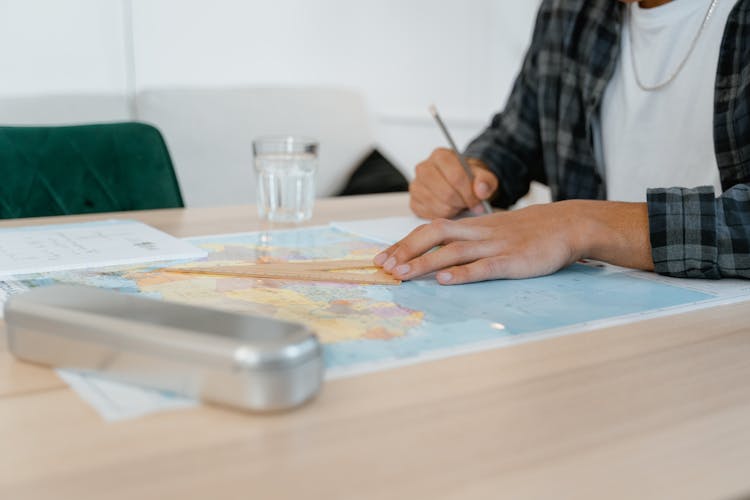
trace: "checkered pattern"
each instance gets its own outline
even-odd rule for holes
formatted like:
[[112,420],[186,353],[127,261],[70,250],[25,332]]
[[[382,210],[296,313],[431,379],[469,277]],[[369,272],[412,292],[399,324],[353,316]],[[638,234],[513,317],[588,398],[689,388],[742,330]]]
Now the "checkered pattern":
[[[489,127],[469,145],[465,155],[482,159],[502,181],[493,204],[505,208],[527,193],[532,180],[548,184],[554,200],[575,199],[605,199],[606,187],[597,170],[593,144],[592,123],[598,113],[603,94],[616,66],[624,5],[614,0],[544,0],[540,8],[531,44],[505,109],[494,117]],[[750,0],[738,0],[726,25],[716,76],[714,134],[715,149],[724,193],[716,199],[711,188],[682,189],[676,188],[650,189],[647,194],[653,259],[657,272],[671,276],[714,278],[734,276],[750,278],[750,206],[748,199],[750,170]]]

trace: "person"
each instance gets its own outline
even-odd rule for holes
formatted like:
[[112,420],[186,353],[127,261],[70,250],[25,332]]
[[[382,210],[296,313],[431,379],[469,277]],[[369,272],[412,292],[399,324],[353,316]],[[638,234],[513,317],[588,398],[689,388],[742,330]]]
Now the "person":
[[[405,281],[434,271],[440,284],[456,284],[493,279],[532,277],[552,273],[585,257],[671,276],[697,278],[750,277],[750,0],[545,0],[541,3],[529,49],[505,107],[464,152],[476,177],[472,185],[453,153],[440,148],[418,166],[410,188],[410,206],[417,216],[433,219],[378,255],[374,263]],[[508,208],[528,191],[531,180],[548,184],[554,203],[457,220],[448,220],[466,210],[481,212],[480,200],[490,200],[495,207]]]

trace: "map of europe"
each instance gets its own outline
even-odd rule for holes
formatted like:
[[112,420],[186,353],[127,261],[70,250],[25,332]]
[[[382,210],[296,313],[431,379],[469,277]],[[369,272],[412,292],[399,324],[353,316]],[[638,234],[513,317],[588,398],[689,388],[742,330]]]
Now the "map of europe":
[[[329,375],[369,369],[507,343],[578,325],[706,301],[715,297],[702,291],[644,279],[599,265],[576,264],[551,276],[524,280],[494,281],[456,286],[441,286],[430,276],[393,286],[248,278],[224,276],[168,273],[161,270],[165,264],[145,267],[94,269],[26,276],[13,282],[16,288],[36,287],[56,283],[68,283],[104,287],[166,300],[245,312],[305,323],[315,331],[323,345]],[[371,258],[382,249],[382,245],[331,227],[310,228],[194,238],[188,240],[210,252],[205,260],[212,265],[270,262]]]

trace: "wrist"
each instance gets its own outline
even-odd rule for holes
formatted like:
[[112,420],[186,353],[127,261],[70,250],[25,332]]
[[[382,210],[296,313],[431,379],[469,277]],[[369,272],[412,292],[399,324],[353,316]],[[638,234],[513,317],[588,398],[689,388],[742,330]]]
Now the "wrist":
[[578,258],[589,258],[627,267],[653,271],[653,262],[651,251],[647,205],[643,203],[614,202],[589,200],[571,200],[565,202],[570,210],[572,223],[571,246]]

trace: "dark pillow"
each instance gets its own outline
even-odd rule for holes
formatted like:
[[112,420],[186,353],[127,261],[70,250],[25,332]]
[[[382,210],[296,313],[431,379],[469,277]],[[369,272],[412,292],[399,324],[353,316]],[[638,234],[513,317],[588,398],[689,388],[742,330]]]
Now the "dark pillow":
[[347,181],[345,186],[337,196],[343,196],[404,191],[408,191],[408,181],[398,169],[378,151],[374,149],[355,169]]

